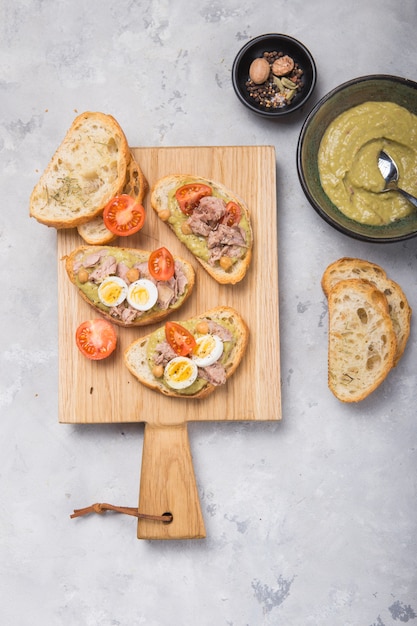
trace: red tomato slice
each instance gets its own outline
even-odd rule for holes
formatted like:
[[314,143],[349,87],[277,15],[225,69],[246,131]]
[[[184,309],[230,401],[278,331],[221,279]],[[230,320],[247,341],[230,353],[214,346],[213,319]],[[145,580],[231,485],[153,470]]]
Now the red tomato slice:
[[143,206],[138,203],[130,196],[126,194],[122,194],[112,199],[105,207],[103,213],[103,218],[105,226],[114,234],[121,236],[126,236],[131,235],[137,232],[143,227],[145,219],[145,210]]
[[83,355],[92,360],[101,360],[108,357],[115,350],[117,342],[117,337],[115,329],[111,323],[103,319],[95,319],[85,321],[76,329],[76,344]]
[[228,226],[232,226],[239,223],[242,216],[242,210],[240,206],[236,203],[231,200],[226,206],[226,211],[224,215],[221,220],[221,223]]
[[200,201],[202,197],[212,195],[212,189],[208,185],[202,184],[192,183],[183,186],[178,189],[175,194],[175,197],[179,204],[181,211],[187,215],[191,214],[194,209]]
[[173,256],[164,246],[151,253],[148,262],[148,268],[151,275],[155,280],[168,281],[174,274],[175,268],[175,264]]
[[186,328],[175,322],[166,322],[165,327],[165,332],[168,343],[179,356],[188,356],[196,346],[196,342],[194,337]]

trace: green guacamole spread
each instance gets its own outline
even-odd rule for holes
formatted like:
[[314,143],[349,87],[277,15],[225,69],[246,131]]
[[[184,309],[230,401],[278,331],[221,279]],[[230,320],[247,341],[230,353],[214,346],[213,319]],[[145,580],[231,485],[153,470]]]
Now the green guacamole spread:
[[403,107],[391,102],[370,101],[349,109],[337,117],[325,131],[320,144],[318,156],[318,163],[321,185],[329,198],[341,212],[357,222],[372,225],[384,225],[405,217],[414,210],[411,204],[395,191],[382,194],[385,183],[377,165],[379,152],[383,149],[395,160],[399,168],[400,186],[413,195],[417,195],[417,117]]

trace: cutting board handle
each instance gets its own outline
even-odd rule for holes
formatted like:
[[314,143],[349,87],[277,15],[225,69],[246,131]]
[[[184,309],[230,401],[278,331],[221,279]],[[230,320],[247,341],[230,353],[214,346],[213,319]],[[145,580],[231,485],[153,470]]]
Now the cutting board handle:
[[137,535],[139,539],[189,539],[202,538],[206,536],[196,483],[189,442],[187,424],[169,425],[170,426],[145,424],[139,499],[139,512],[157,515],[171,513],[173,517],[172,522],[166,523],[141,519],[138,520]]

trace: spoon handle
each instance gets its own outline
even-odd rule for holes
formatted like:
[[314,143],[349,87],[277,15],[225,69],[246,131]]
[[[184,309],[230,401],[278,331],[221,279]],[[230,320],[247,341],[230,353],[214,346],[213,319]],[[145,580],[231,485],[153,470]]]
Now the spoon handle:
[[417,198],[413,196],[404,190],[400,188],[398,188],[398,190],[409,202],[413,204],[413,206],[417,208]]

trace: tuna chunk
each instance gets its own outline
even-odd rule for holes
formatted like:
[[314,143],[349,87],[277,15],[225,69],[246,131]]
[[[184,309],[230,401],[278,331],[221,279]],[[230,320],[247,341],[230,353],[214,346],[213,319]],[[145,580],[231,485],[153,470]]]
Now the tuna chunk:
[[224,367],[218,360],[214,363],[206,367],[198,369],[198,373],[199,377],[204,379],[213,385],[217,386],[222,385],[226,383],[226,372]]
[[155,351],[154,357],[154,361],[156,365],[161,365],[165,366],[169,361],[178,356],[174,350],[171,347],[167,341],[163,341],[156,346]]
[[212,230],[216,228],[220,220],[224,215],[226,211],[226,206],[223,200],[214,196],[205,196],[200,201],[198,205],[194,210],[191,216],[188,218],[187,223],[192,230],[193,234],[208,237]]
[[98,267],[91,272],[89,276],[89,280],[96,283],[100,283],[106,278],[111,275],[115,275],[117,270],[117,263],[116,259],[111,255],[107,255],[102,261]]

